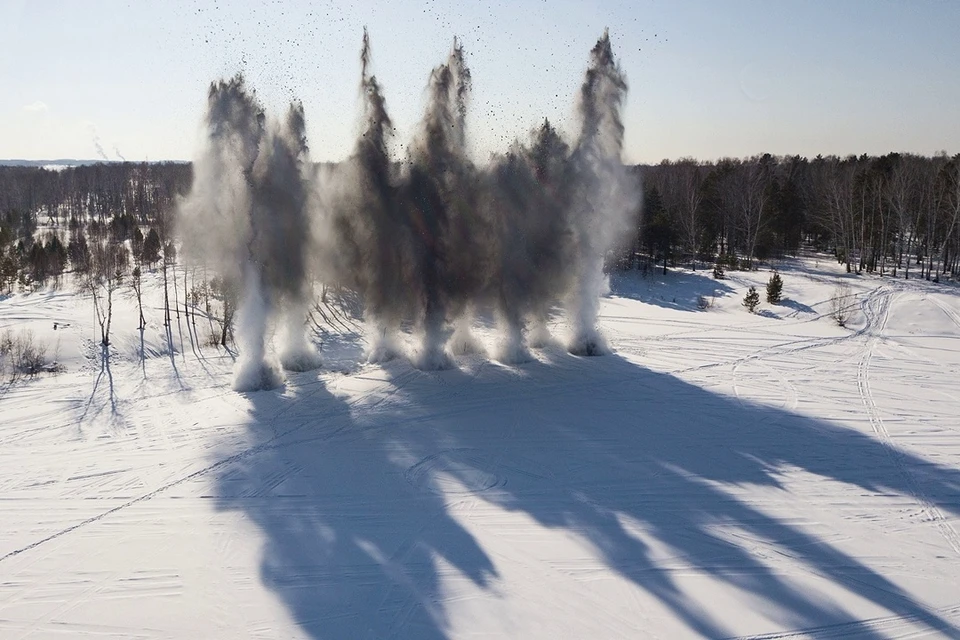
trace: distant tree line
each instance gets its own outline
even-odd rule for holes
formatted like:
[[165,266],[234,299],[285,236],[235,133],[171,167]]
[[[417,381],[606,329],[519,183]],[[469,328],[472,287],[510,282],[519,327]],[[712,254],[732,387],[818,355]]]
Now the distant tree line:
[[[708,162],[687,159],[634,168],[644,190],[644,204],[631,246],[616,263],[622,268],[648,269],[676,265],[716,269],[752,269],[760,261],[795,253],[804,246],[831,253],[851,272],[932,279],[960,274],[960,155],[927,157],[897,153],[876,157],[779,157],[768,155]],[[207,308],[212,291],[222,298],[224,324],[219,342],[226,343],[233,285],[206,276],[189,288],[184,276],[181,293],[167,275],[176,258],[173,217],[177,197],[189,191],[192,177],[189,163],[112,163],[54,169],[0,166],[0,294],[58,283],[68,271],[91,292],[107,343],[112,290],[127,281],[139,291],[141,269],[161,268],[164,285],[164,323],[170,325],[171,311],[179,317],[179,306],[170,304],[168,287],[181,297],[185,314],[200,290]]]
[[777,157],[767,154],[745,159],[723,159],[715,163],[686,159],[642,167],[645,201],[632,252],[626,258],[630,265],[646,268],[653,264],[719,265],[729,268],[753,268],[757,262],[797,252],[803,245],[831,253],[852,272],[939,280],[941,276],[957,277],[960,266],[960,155],[927,157],[894,153],[882,156],[817,157],[811,160],[797,156]]
[[112,252],[127,250],[127,263],[131,256],[152,266],[161,259],[165,239],[168,244],[175,198],[190,189],[191,166],[183,163],[110,163],[50,169],[39,167],[0,166],[0,292],[10,292],[14,287],[26,288],[42,286],[51,281],[57,282],[66,271],[84,276],[118,262]]
[[[121,284],[131,283],[139,295],[141,268],[154,268],[159,263],[163,271],[166,299],[167,271],[175,259],[175,242],[172,236],[175,199],[190,190],[191,166],[183,163],[110,163],[54,169],[12,166],[0,167],[0,294],[60,283],[65,273],[72,274],[77,284],[91,295],[104,346],[109,345],[112,314],[113,294]],[[169,307],[165,312],[165,321],[169,321]]]

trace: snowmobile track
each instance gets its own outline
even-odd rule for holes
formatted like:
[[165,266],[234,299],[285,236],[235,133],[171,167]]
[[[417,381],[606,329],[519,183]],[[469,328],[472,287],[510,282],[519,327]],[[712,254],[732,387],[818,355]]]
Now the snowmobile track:
[[924,495],[913,475],[904,463],[904,454],[894,443],[888,430],[885,425],[873,395],[870,383],[870,368],[876,344],[882,337],[882,333],[889,319],[892,306],[896,296],[888,296],[881,298],[877,298],[878,308],[869,303],[863,308],[870,319],[866,326],[875,327],[867,335],[867,340],[858,366],[857,379],[859,393],[874,431],[885,445],[885,449],[888,453],[903,477],[910,492],[921,507],[929,520],[935,523],[938,529],[955,553],[960,555],[960,536],[950,523],[941,510]]

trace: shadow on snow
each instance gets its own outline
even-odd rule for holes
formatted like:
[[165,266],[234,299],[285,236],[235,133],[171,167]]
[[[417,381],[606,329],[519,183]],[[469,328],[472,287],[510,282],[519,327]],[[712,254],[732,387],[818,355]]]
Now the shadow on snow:
[[[223,470],[217,481],[222,508],[242,511],[265,535],[260,579],[286,606],[297,623],[310,637],[385,637],[445,638],[449,632],[441,586],[444,578],[468,579],[495,598],[499,577],[495,559],[461,523],[456,505],[477,500],[526,515],[544,527],[565,531],[588,544],[608,568],[639,586],[666,606],[695,633],[713,638],[731,632],[687,595],[650,539],[700,572],[749,597],[757,607],[789,629],[838,625],[861,638],[880,638],[882,630],[857,623],[857,617],[826,596],[800,587],[731,539],[716,534],[716,525],[735,528],[770,552],[793,559],[815,575],[885,609],[950,635],[960,631],[912,598],[889,579],[822,538],[740,500],[726,488],[748,485],[781,489],[781,472],[799,470],[870,492],[909,496],[916,482],[931,502],[948,512],[959,513],[960,472],[893,450],[854,430],[779,409],[746,404],[638,366],[616,356],[586,359],[550,352],[548,363],[535,362],[513,369],[483,363],[476,375],[460,370],[421,374],[402,361],[386,365],[387,391],[351,407],[318,382],[297,388],[293,399],[269,393],[250,394],[256,408],[249,435],[258,452]],[[458,497],[439,490],[461,485],[470,489]],[[634,522],[645,534],[638,537],[624,522]]]
[[712,278],[706,270],[702,276],[696,272],[672,271],[665,275],[658,271],[649,272],[646,277],[642,277],[635,271],[611,273],[610,277],[610,287],[612,292],[620,297],[636,300],[665,308],[687,311],[704,311],[698,304],[699,297],[709,300],[733,293],[733,288],[723,281]]

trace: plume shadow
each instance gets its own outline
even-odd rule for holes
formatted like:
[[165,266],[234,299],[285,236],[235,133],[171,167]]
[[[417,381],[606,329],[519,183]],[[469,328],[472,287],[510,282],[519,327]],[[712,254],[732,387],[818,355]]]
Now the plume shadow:
[[[460,507],[473,501],[529,517],[535,527],[565,532],[594,551],[595,561],[643,589],[695,634],[707,637],[729,636],[731,629],[685,590],[684,573],[697,572],[746,597],[782,629],[829,629],[862,638],[884,638],[884,628],[862,621],[828,595],[777,569],[772,559],[785,557],[824,583],[945,636],[960,633],[950,618],[922,604],[901,583],[903,578],[848,550],[834,537],[738,497],[737,486],[785,490],[784,470],[801,471],[856,490],[857,494],[913,496],[914,485],[942,512],[959,515],[960,472],[899,451],[850,428],[780,409],[746,403],[643,368],[618,357],[579,358],[554,350],[546,362],[532,362],[514,370],[486,364],[476,371],[421,372],[400,361],[381,370],[386,381],[376,394],[348,405],[322,387],[292,401],[282,420],[274,416],[279,399],[271,394],[252,395],[259,417],[248,426],[252,444],[271,442],[279,430],[299,425],[298,430],[218,477],[220,508],[239,510],[256,523],[264,537],[260,581],[286,604],[301,630],[311,637],[449,637],[452,629],[443,584],[466,578],[492,598],[501,592],[503,544],[516,544],[510,555],[529,558],[524,566],[545,568],[538,591],[550,598],[550,571],[532,556],[531,531],[498,532],[498,554],[469,531],[497,525],[473,519]],[[624,622],[641,633],[643,616]],[[739,537],[718,534],[718,526],[739,532]],[[677,570],[677,557],[689,569]]]

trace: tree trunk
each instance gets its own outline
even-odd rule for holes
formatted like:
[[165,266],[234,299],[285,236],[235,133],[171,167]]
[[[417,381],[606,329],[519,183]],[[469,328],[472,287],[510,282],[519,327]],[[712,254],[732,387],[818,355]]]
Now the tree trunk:
[[110,342],[110,333],[112,318],[112,299],[113,287],[112,283],[108,280],[107,289],[107,306],[105,330],[103,334],[102,342],[103,346],[109,346]]
[[224,304],[223,319],[220,343],[225,349],[227,345],[227,336],[232,312],[229,307],[229,301],[226,295],[224,297]]
[[168,283],[167,264],[166,257],[164,256],[162,264],[162,268],[164,291],[164,326],[169,328],[171,321],[168,290],[169,291]]

